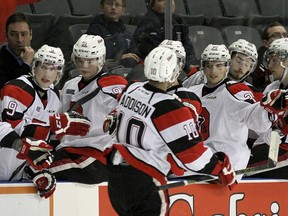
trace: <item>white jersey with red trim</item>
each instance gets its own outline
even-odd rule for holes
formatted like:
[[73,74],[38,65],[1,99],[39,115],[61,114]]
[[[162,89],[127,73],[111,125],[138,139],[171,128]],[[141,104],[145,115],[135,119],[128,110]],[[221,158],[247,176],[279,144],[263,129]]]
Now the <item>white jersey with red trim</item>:
[[129,164],[143,171],[162,182],[165,182],[165,177],[170,171],[178,175],[182,175],[185,170],[207,173],[213,173],[215,167],[218,161],[210,149],[204,147],[201,136],[198,132],[195,120],[192,116],[190,109],[174,97],[146,83],[133,83],[122,94],[117,109],[118,121],[116,138],[118,143],[113,145]]
[[234,81],[225,82],[213,88],[207,88],[204,84],[193,86],[189,88],[191,90],[199,96],[202,102],[202,110],[201,115],[202,121],[200,127],[201,132],[203,136],[205,145],[206,145],[212,148],[214,152],[222,151],[228,155],[232,164],[236,170],[246,168],[250,155],[250,150],[247,145],[248,129],[260,132],[268,131],[272,124],[269,118],[268,112],[257,101],[254,94],[248,86],[242,83],[238,83]]
[[[94,97],[76,108],[76,111],[82,114],[90,119],[91,125],[89,133],[85,136],[71,136],[67,135],[63,137],[60,145],[56,148],[59,149],[65,147],[77,147],[79,148],[69,149],[70,152],[87,155],[93,157],[96,152],[102,151],[107,144],[111,144],[111,136],[107,133],[103,133],[103,123],[107,115],[116,108],[118,103],[116,98],[118,94],[122,92],[123,88],[127,85],[127,81],[120,76],[102,73],[101,73],[87,83],[83,79],[81,75],[66,82],[62,90],[62,99],[63,106],[59,112],[65,112],[83,97],[98,89],[100,90]],[[84,87],[80,88],[80,87],[84,82]]]
[[2,104],[1,102],[2,120],[6,121],[11,124],[12,128],[21,136],[26,137],[33,137],[37,139],[48,140],[50,136],[50,124],[49,117],[57,112],[60,106],[59,92],[52,86],[46,91],[42,97],[40,96],[35,88],[35,83],[33,86],[32,76],[22,76],[18,78],[7,83],[2,90],[1,94]]
[[205,82],[205,78],[203,70],[200,70],[183,80],[183,86],[188,88],[195,85],[202,84]]

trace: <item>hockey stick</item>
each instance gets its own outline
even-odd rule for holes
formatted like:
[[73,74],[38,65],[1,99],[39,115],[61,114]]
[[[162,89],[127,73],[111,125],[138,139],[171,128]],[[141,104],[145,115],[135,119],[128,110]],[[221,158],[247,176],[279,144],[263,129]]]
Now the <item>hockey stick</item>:
[[[251,175],[255,173],[255,172],[262,171],[276,167],[278,159],[279,146],[281,142],[281,138],[278,131],[272,129],[271,134],[270,143],[268,156],[268,160],[267,164],[262,165],[253,167],[250,167],[243,169],[235,171],[235,174],[238,175],[249,173]],[[192,174],[192,176],[189,176],[189,172],[187,172],[186,177],[191,179],[186,179],[182,181],[177,182],[158,186],[158,190],[164,190],[182,186],[185,186],[191,184],[203,182],[209,182],[217,180],[217,177],[213,178],[213,176],[207,176],[203,175],[202,178],[194,179]],[[170,178],[169,180],[173,180],[173,176],[175,179],[175,175],[171,175],[167,178],[171,177]],[[180,176],[177,177],[181,178]]]

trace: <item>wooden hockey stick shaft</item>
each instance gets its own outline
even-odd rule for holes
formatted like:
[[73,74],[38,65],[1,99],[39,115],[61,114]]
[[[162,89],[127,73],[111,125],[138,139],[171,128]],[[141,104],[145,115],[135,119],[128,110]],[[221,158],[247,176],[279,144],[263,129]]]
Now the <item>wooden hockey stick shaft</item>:
[[[278,131],[271,130],[271,134],[270,143],[268,157],[268,163],[263,165],[245,168],[246,169],[236,170],[235,173],[236,175],[245,174],[247,174],[246,173],[251,175],[257,172],[271,169],[272,168],[276,167],[278,159],[279,146],[281,142],[281,138]],[[164,185],[158,186],[158,190],[163,190],[177,187],[184,186],[191,184],[203,182],[208,182],[217,180],[217,178],[213,178],[212,176],[203,176],[203,178],[199,180],[200,179],[194,180],[196,179],[186,179],[182,181],[177,182]],[[193,176],[189,176],[190,178]],[[288,159],[287,162],[288,164]]]

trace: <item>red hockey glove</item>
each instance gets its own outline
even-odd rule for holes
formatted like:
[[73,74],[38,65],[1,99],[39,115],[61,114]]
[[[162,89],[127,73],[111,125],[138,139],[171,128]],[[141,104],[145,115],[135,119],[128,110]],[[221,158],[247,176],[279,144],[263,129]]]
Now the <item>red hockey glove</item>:
[[230,162],[229,158],[225,153],[221,152],[217,152],[216,155],[222,167],[222,169],[219,173],[218,175],[221,185],[226,186],[231,190],[237,185],[236,176],[235,172]]
[[30,167],[25,167],[25,172],[28,176],[34,183],[37,187],[38,194],[39,194],[41,198],[47,198],[51,196],[54,192],[56,188],[56,180],[54,175],[48,170],[43,170],[38,172],[34,170]]
[[284,102],[288,99],[285,99],[286,91],[287,90],[283,90],[277,89],[278,90],[273,90],[267,93],[262,99],[260,103],[261,107],[262,106],[270,113],[279,115],[283,115],[284,113],[287,109],[286,102]]
[[110,115],[107,115],[103,123],[103,132],[105,132],[105,133],[109,131],[109,133],[110,135],[114,133],[116,129],[117,121],[117,112],[118,111],[114,110],[113,111],[108,114]]
[[50,116],[50,123],[51,131],[56,134],[56,139],[60,139],[63,135],[76,135],[85,136],[89,132],[90,126],[90,120],[86,117],[78,113],[73,111],[68,113],[67,112],[60,114],[56,114],[52,116]]
[[22,145],[20,150],[16,157],[23,160],[25,159],[29,164],[29,165],[38,170],[41,170],[50,166],[53,160],[53,157],[50,152],[53,148],[52,146],[48,145],[45,141],[41,140],[36,140],[29,138],[23,138],[22,141]]

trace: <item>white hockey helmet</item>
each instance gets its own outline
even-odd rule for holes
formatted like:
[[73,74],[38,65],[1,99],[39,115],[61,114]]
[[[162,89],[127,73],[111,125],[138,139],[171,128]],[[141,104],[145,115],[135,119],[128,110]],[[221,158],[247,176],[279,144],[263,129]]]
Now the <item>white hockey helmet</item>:
[[282,61],[286,60],[288,57],[288,38],[280,38],[282,39],[277,39],[270,44],[268,48],[265,52],[264,54],[264,58],[263,60],[264,66],[268,68],[268,65],[270,60],[272,56],[277,56]]
[[97,59],[98,65],[98,73],[103,67],[105,62],[106,54],[106,47],[104,41],[104,40],[101,36],[95,35],[91,35],[83,34],[74,45],[73,47],[73,51],[71,57],[72,61],[74,62],[76,57],[80,58],[93,59]]
[[64,56],[61,49],[57,47],[58,48],[46,45],[43,45],[42,47],[38,49],[36,53],[34,55],[32,70],[32,74],[33,78],[35,76],[34,69],[35,71],[35,66],[39,63],[43,63],[55,66],[57,68],[58,74],[57,78],[54,83],[56,85],[59,81],[62,76],[65,62]]
[[227,63],[227,67],[229,66],[231,58],[230,54],[226,46],[222,44],[220,45],[209,44],[204,50],[201,55],[201,68],[203,68],[205,62],[214,61],[224,62]]
[[252,64],[251,64],[249,69],[245,75],[240,79],[243,80],[252,72],[253,72],[257,64],[258,54],[256,46],[254,44],[247,41],[243,39],[238,39],[238,40],[232,43],[228,48],[230,52],[231,58],[234,53],[240,53],[252,59]]
[[177,68],[177,57],[174,51],[173,51],[169,48],[164,47],[160,47],[158,46],[151,51],[145,59],[144,64],[144,73],[147,79],[150,80],[161,82],[169,82],[171,83],[175,81],[175,77],[174,76],[176,68]]
[[185,49],[182,43],[183,42],[171,40],[165,39],[165,40],[161,42],[159,46],[164,47],[170,48],[170,49],[176,53],[177,59],[177,67],[174,76],[176,78],[171,78],[173,79],[177,79],[183,69],[185,65],[186,58],[186,54]]

